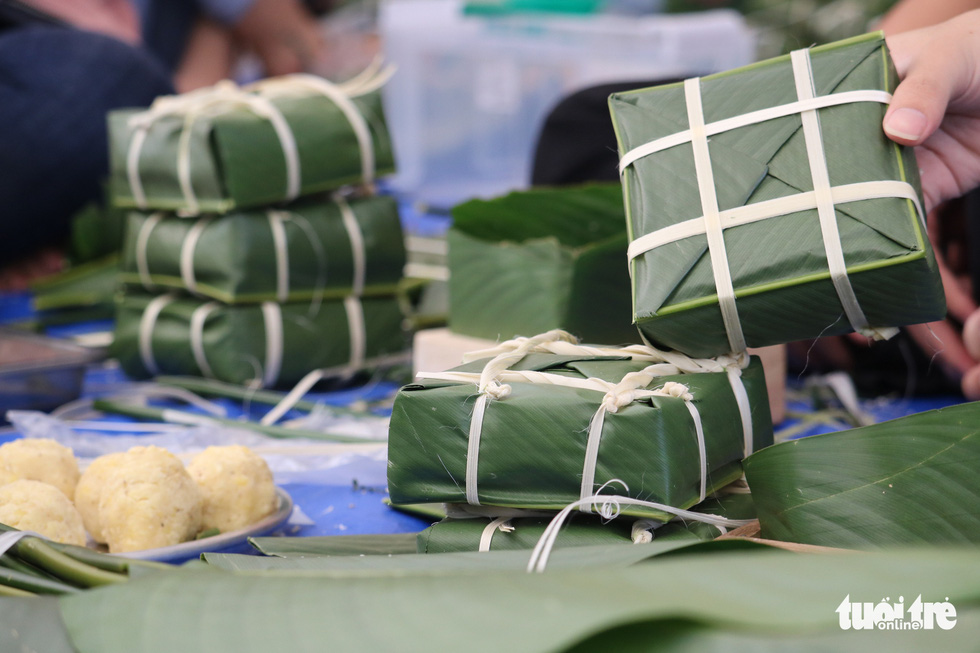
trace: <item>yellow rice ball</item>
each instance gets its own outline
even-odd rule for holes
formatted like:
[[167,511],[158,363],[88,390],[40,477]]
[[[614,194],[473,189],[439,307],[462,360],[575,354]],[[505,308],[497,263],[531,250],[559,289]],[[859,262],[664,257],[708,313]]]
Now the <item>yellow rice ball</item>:
[[75,489],[74,500],[75,506],[81,515],[85,529],[94,541],[101,543],[106,542],[101,523],[99,509],[99,504],[103,488],[112,472],[122,465],[125,459],[125,453],[113,453],[97,457],[81,475]]
[[72,450],[51,439],[33,438],[22,438],[0,446],[0,471],[0,484],[5,476],[10,480],[23,479],[39,481],[55,486],[69,499],[73,498],[75,487],[79,478],[79,469]]
[[187,467],[187,471],[200,487],[204,498],[203,530],[215,528],[222,532],[229,532],[246,527],[273,513],[277,509],[278,501],[272,474],[265,460],[245,446],[235,445],[208,448],[196,456]]
[[111,552],[126,552],[170,546],[192,539],[201,530],[202,498],[197,485],[174,455],[162,448],[151,446],[133,448],[112,464],[99,495],[98,520],[104,538]]
[[20,479],[0,487],[0,522],[16,529],[35,532],[49,539],[64,543],[85,546],[86,538],[81,516],[63,492],[52,485],[34,480]]

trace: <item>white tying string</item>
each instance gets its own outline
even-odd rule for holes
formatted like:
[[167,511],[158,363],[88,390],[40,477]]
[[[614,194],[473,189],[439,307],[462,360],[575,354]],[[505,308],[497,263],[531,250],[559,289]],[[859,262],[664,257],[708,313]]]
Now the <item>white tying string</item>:
[[478,389],[480,393],[489,393],[496,398],[502,398],[509,394],[510,388],[504,389],[496,383],[496,377],[507,369],[521,360],[540,344],[556,341],[578,342],[575,338],[566,332],[559,330],[553,330],[530,338],[516,338],[509,341],[513,346],[497,355],[485,365],[480,375]]
[[373,184],[375,173],[375,164],[373,138],[366,120],[343,87],[332,83],[322,78],[307,74],[295,74],[261,81],[247,87],[268,95],[294,94],[299,90],[311,91],[324,96],[335,104],[349,122],[357,140],[360,153],[363,183],[369,186]]
[[[708,137],[721,133],[771,120],[798,114],[806,110],[813,110],[846,104],[862,102],[870,102],[889,105],[892,96],[888,92],[877,90],[858,90],[817,97],[804,101],[799,101],[767,108],[711,123],[705,125],[705,131]],[[691,141],[691,130],[685,130],[655,140],[632,149],[621,158],[619,166],[621,172],[641,158]]]
[[197,244],[206,227],[210,224],[213,218],[209,216],[197,220],[188,231],[181,245],[180,257],[179,261],[181,276],[185,286],[188,291],[195,295],[199,294],[195,272],[194,259]]
[[273,302],[263,302],[261,305],[264,321],[266,337],[266,346],[264,370],[261,376],[261,382],[264,388],[274,386],[280,373],[283,360],[283,318],[280,305]]
[[267,215],[275,254],[276,270],[276,295],[279,302],[283,303],[287,301],[289,297],[289,257],[284,222],[289,217],[285,211],[268,210]]
[[[548,353],[563,356],[576,356],[609,357],[669,365],[676,371],[667,372],[665,366],[663,374],[722,372],[729,367],[744,368],[749,364],[749,357],[743,352],[736,355],[727,355],[714,358],[696,359],[675,351],[661,351],[649,345],[632,345],[624,347],[604,347],[578,344],[575,337],[559,329],[548,333],[558,335],[557,339],[539,341],[525,351],[528,353]],[[472,351],[463,355],[462,360],[466,363],[486,358],[494,358],[501,354],[514,352],[526,342],[528,338],[516,338],[487,349]]]
[[[592,496],[595,492],[595,474],[599,450],[606,413],[616,413],[622,408],[643,397],[656,396],[679,398],[688,403],[693,399],[687,387],[676,382],[667,382],[661,389],[651,391],[644,388],[656,378],[663,375],[662,365],[653,365],[639,371],[626,374],[619,383],[609,388],[604,395],[597,411],[590,420],[580,488],[580,498]],[[703,446],[703,433],[700,433],[700,421],[698,417],[696,421],[699,432],[699,439]],[[702,457],[702,488],[704,485],[704,461]],[[582,511],[590,511],[589,506],[582,506]]]
[[193,312],[190,319],[190,346],[195,361],[202,375],[207,378],[216,378],[207,360],[204,344],[204,331],[206,322],[211,313],[218,308],[218,302],[208,302],[197,307]]
[[366,332],[363,306],[359,297],[351,295],[344,298],[344,306],[347,317],[349,334],[350,350],[348,365],[351,374],[363,368],[366,351]]
[[[320,369],[312,371],[302,378],[284,398],[259,421],[265,425],[277,423],[304,396],[322,379],[348,375],[350,370],[349,365],[344,365]],[[384,355],[365,359],[364,368],[385,367],[404,364],[412,359],[410,353],[396,353],[398,354]]]
[[139,172],[139,160],[142,149],[148,134],[148,129],[137,129],[134,133],[127,154],[127,175],[129,184],[136,206],[141,209],[146,209],[147,205],[146,198]]
[[[720,212],[722,227],[729,228],[789,214],[817,208],[816,193],[809,191],[734,208]],[[835,205],[876,199],[893,198],[907,199],[913,202],[920,220],[925,227],[925,217],[915,189],[906,182],[884,180],[843,185],[831,188],[831,195]],[[705,233],[704,218],[699,217],[668,226],[637,238],[629,245],[628,256],[631,261],[646,252],[667,244]]]
[[271,425],[276,423],[295,406],[297,402],[311,390],[318,382],[324,378],[324,369],[318,369],[312,371],[307,374],[291,389],[289,393],[266,414],[261,418],[260,423],[264,425]]
[[743,455],[746,457],[754,451],[754,436],[751,412],[751,406],[748,394],[741,376],[741,370],[730,366],[727,370],[728,379],[738,408],[743,432]]
[[158,317],[164,308],[176,299],[176,294],[168,293],[155,297],[144,310],[139,323],[138,340],[138,348],[143,366],[151,376],[155,376],[161,374],[158,365],[153,353],[152,342],[153,334]]
[[24,531],[19,530],[0,533],[0,556],[2,556],[22,539],[29,537],[33,537],[48,540],[44,536],[33,531]]
[[[872,330],[859,303],[849,280],[838,225],[822,138],[819,116],[816,110],[812,109],[801,112],[803,131],[825,251],[831,279],[848,320],[855,331],[881,339],[880,335]],[[791,59],[797,93],[800,100],[812,99],[815,95],[812,67],[808,49],[792,51]]]
[[473,505],[481,505],[478,496],[478,475],[480,443],[485,412],[490,395],[482,393],[477,396],[470,421],[468,437],[468,444],[465,471],[465,494],[467,503]]
[[350,241],[352,258],[352,295],[359,296],[363,294],[365,284],[366,266],[366,255],[363,234],[352,209],[346,200],[338,194],[334,199],[339,209],[342,220]]
[[499,530],[505,532],[512,532],[515,528],[509,522],[511,518],[507,517],[501,517],[493,520],[485,527],[481,535],[478,552],[489,552],[494,534]]
[[194,215],[199,212],[199,203],[192,185],[191,164],[191,137],[195,124],[201,119],[210,119],[236,108],[244,108],[269,121],[279,140],[286,166],[286,188],[284,194],[287,200],[295,199],[299,195],[301,174],[298,153],[295,138],[287,122],[277,107],[265,97],[245,92],[227,80],[214,86],[178,96],[165,96],[157,99],[148,110],[134,115],[129,119],[129,125],[134,131],[127,155],[127,175],[132,193],[138,207],[145,208],[146,202],[139,171],[139,158],[148,133],[155,123],[162,119],[170,117],[182,117],[182,121],[177,153],[177,175],[184,201],[183,214]]
[[698,502],[704,501],[706,495],[707,473],[707,459],[705,442],[702,422],[698,410],[692,401],[689,400],[684,402],[691,415],[694,424],[699,455],[700,469],[699,497]]
[[513,349],[501,353],[488,362],[476,380],[479,394],[476,400],[469,427],[465,479],[465,494],[467,502],[472,505],[480,505],[478,497],[478,472],[480,443],[485,412],[490,398],[501,399],[511,394],[511,386],[498,383],[497,377],[506,371],[508,367],[518,362],[538,344],[557,339],[575,339],[567,333],[559,330],[553,330],[532,338],[518,338],[513,340]]
[[304,376],[278,404],[262,417],[260,422],[267,425],[277,423],[304,396],[323,378],[340,375],[349,376],[366,367],[367,337],[363,306],[359,297],[347,295],[343,302],[348,325],[349,343],[349,356],[347,364],[340,368],[325,368],[313,370]]
[[[627,496],[613,495],[598,494],[570,503],[557,514],[548,525],[532,552],[527,568],[527,572],[543,572],[562,526],[571,513],[583,505],[593,505],[596,512],[606,519],[612,519],[619,515],[622,505],[638,506],[660,511],[688,520],[696,521],[713,525],[734,528],[748,524],[753,520],[738,520],[676,508],[668,505],[636,499]],[[613,482],[619,482],[628,492],[628,487],[616,478],[602,487],[600,491]]]
[[154,290],[155,286],[152,281],[148,263],[148,245],[152,232],[159,222],[165,218],[163,213],[158,212],[149,216],[142,224],[138,232],[136,246],[136,260],[137,270],[143,287],[147,290]]
[[746,346],[736,305],[735,296],[720,217],[704,119],[699,78],[685,80],[684,86],[696,174],[711,262],[719,306],[729,343],[731,352],[742,352]]
[[631,539],[634,544],[643,544],[652,542],[655,538],[654,530],[662,525],[662,523],[649,519],[638,519],[632,524],[631,531]]

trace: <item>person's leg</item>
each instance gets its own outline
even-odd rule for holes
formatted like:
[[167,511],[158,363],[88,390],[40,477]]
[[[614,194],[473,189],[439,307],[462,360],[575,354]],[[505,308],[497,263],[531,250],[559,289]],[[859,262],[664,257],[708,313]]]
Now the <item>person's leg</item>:
[[0,269],[62,242],[68,233],[70,217],[88,202],[100,197],[102,184],[108,173],[106,114],[112,109],[131,106],[148,106],[156,96],[174,92],[169,75],[156,60],[145,52],[111,38],[69,28],[31,27],[0,32]]

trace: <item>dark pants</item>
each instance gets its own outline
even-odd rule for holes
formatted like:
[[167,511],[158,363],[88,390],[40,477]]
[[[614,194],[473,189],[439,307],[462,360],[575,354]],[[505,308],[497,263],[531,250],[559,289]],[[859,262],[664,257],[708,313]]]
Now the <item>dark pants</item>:
[[68,234],[70,217],[83,205],[100,197],[108,169],[106,113],[115,108],[149,105],[155,97],[173,92],[170,75],[154,56],[111,38],[74,29],[37,26],[0,31],[0,265],[28,255],[40,247],[61,243]]

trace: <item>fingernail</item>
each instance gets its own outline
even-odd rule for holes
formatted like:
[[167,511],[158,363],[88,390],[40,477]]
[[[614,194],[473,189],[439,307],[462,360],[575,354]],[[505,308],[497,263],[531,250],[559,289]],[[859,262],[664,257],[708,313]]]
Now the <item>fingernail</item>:
[[888,115],[884,123],[884,130],[890,137],[913,141],[919,140],[924,133],[927,125],[926,115],[915,109],[906,107],[897,110]]

